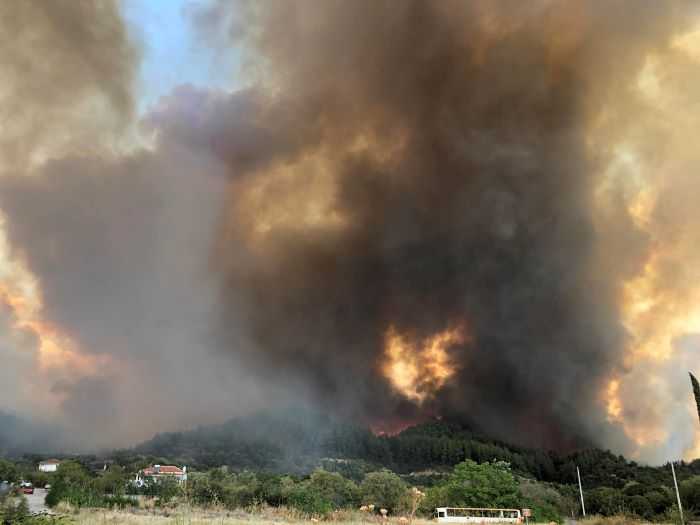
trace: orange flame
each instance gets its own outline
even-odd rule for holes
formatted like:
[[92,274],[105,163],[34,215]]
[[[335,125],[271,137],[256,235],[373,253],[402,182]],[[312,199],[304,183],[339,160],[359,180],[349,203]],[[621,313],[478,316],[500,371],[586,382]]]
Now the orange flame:
[[94,357],[78,352],[77,346],[68,335],[64,334],[59,328],[41,318],[41,312],[42,306],[37,296],[27,295],[28,296],[15,295],[11,292],[7,282],[0,281],[0,302],[4,302],[13,312],[15,319],[15,328],[31,331],[37,338],[38,344],[38,366],[43,370],[50,368],[70,368],[85,373],[96,373],[99,364]]
[[605,399],[607,407],[608,420],[612,422],[619,421],[621,420],[622,412],[622,404],[619,395],[620,380],[614,379],[609,382],[606,392]]
[[34,334],[37,340],[37,353],[36,357],[38,370],[43,372],[49,369],[60,369],[75,374],[94,374],[111,359],[107,356],[99,357],[81,352],[74,340],[58,327],[44,319],[42,298],[38,282],[26,266],[23,261],[12,256],[7,240],[2,229],[3,224],[0,217],[0,304],[4,304],[12,313],[14,328]]
[[468,342],[463,327],[459,326],[447,329],[426,339],[418,346],[410,342],[396,330],[395,326],[390,326],[385,335],[385,361],[382,366],[382,372],[396,391],[408,399],[421,404],[427,399],[433,397],[456,373],[457,367],[450,359],[449,351],[450,347]]
[[[623,401],[620,392],[621,381],[618,379],[611,379],[608,384],[603,395],[603,399],[606,406],[607,416],[607,420],[612,423],[618,424],[623,430],[626,436],[630,438],[635,443],[637,447],[643,447],[650,444],[656,444],[664,442],[668,437],[667,432],[660,426],[654,423],[638,419],[625,418]],[[635,457],[640,453],[638,449],[632,452],[632,456]]]

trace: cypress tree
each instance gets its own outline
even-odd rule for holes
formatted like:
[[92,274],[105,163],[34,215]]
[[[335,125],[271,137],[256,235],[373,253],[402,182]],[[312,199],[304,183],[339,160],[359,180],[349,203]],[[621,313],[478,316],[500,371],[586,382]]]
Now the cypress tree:
[[691,373],[689,373],[690,377],[697,408],[698,414],[700,420],[700,384],[695,376]]

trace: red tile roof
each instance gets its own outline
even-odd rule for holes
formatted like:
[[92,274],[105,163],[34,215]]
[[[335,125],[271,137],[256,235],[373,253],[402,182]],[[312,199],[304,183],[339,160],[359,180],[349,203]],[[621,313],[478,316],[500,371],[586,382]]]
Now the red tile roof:
[[183,475],[184,471],[176,466],[162,465],[158,467],[154,466],[143,469],[143,476],[166,475]]

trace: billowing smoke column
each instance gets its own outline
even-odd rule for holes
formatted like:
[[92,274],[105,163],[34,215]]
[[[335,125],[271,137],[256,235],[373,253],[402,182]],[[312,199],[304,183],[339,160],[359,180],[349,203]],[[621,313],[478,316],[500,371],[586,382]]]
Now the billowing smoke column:
[[[596,229],[594,206],[599,172],[610,152],[594,148],[593,123],[618,114],[608,103],[632,85],[648,54],[669,44],[672,30],[678,31],[682,7],[644,3],[579,4],[498,2],[300,2],[238,7],[231,33],[265,59],[265,75],[237,112],[246,126],[208,121],[209,143],[233,175],[229,210],[216,260],[226,280],[226,311],[221,324],[233,323],[227,344],[247,356],[272,383],[282,373],[301,377],[328,405],[345,407],[373,420],[416,412],[461,418],[487,433],[528,444],[564,448],[585,444],[606,423],[599,407],[601,392],[612,374],[623,369],[625,334],[617,309],[617,286],[626,269],[603,272],[596,265],[602,238]],[[224,2],[216,16],[202,17],[204,24],[227,19]],[[431,354],[431,341],[437,336],[446,342]],[[251,344],[240,343],[241,327]]]
[[[687,141],[700,130],[695,103],[700,44],[691,31],[698,19],[692,2],[615,1],[602,3],[460,1],[215,2],[192,13],[206,44],[246,57],[244,88],[229,92],[182,85],[135,122],[133,93],[138,57],[115,3],[8,3],[0,7],[2,61],[11,64],[0,99],[12,112],[12,126],[0,131],[0,290],[2,353],[15,409],[38,410],[20,390],[45,392],[51,403],[36,401],[103,444],[124,444],[156,431],[215,420],[276,403],[304,399],[386,429],[438,415],[461,420],[484,432],[516,443],[565,449],[594,443],[654,461],[692,450],[693,432],[667,433],[688,415],[687,393],[678,387],[676,360],[694,360],[700,345],[700,286],[700,233],[696,206],[698,152]],[[23,70],[43,47],[43,67]]]

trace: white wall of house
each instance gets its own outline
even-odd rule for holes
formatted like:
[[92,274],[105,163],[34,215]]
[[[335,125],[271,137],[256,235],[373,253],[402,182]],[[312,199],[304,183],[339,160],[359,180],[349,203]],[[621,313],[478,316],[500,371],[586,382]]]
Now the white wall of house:
[[[134,484],[139,487],[143,486],[148,482],[158,482],[161,480],[169,479],[174,480],[181,484],[187,481],[188,477],[187,472],[187,467],[183,465],[181,474],[176,474],[167,472],[155,474],[146,475],[143,469],[136,473]],[[160,468],[160,465],[154,465],[155,470],[156,469]]]
[[42,472],[56,472],[59,465],[60,464],[54,463],[40,463],[38,469]]

